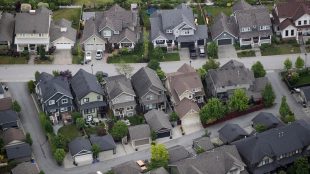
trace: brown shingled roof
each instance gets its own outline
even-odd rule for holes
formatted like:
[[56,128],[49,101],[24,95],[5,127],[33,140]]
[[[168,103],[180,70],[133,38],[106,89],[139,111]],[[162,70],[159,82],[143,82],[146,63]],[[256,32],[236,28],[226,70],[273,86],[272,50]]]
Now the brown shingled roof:
[[179,102],[178,105],[175,106],[175,110],[178,115],[180,119],[184,117],[189,111],[193,110],[197,112],[199,112],[200,108],[199,110],[198,104],[193,101],[189,99],[185,98]]
[[4,145],[8,145],[10,143],[14,141],[21,141],[21,142],[25,140],[25,136],[22,130],[20,129],[14,128],[10,128],[4,131],[2,136],[4,143]]
[[12,99],[9,97],[5,98],[0,99],[0,111],[11,109],[12,103]]

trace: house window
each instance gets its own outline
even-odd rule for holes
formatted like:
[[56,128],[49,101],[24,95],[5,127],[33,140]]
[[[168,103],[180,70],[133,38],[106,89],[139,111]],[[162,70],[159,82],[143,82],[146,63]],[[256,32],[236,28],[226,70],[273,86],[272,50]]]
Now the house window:
[[129,106],[131,107],[127,107],[127,110],[133,110],[133,106]]
[[251,30],[250,27],[246,27],[242,28],[241,32],[247,32]]
[[147,95],[146,100],[153,100],[153,95]]
[[64,104],[68,103],[68,99],[62,99],[62,104]]
[[285,30],[285,36],[288,36],[289,31],[287,30]]
[[101,96],[99,94],[97,97],[97,100],[100,100],[101,98]]
[[191,34],[190,33],[190,31],[188,30],[184,30],[184,34],[187,35]]
[[55,104],[55,100],[50,100],[49,103],[49,105],[54,105]]
[[301,21],[298,21],[298,25],[301,25]]
[[119,31],[114,31],[114,34],[119,34]]
[[165,42],[165,40],[156,40],[156,44],[164,44]]
[[68,111],[68,110],[65,106],[64,108],[60,108],[60,112],[64,112]]
[[171,29],[167,29],[166,32],[167,33],[172,33],[172,30]]
[[304,25],[307,25],[307,20],[304,20]]
[[260,30],[269,30],[270,28],[270,26],[260,26]]
[[104,30],[103,32],[103,36],[108,37],[110,37],[112,34],[110,30]]
[[85,98],[83,99],[84,103],[88,103],[89,102],[89,98]]
[[294,30],[291,30],[291,36],[294,36]]
[[44,35],[42,34],[40,32],[39,37],[42,37]]

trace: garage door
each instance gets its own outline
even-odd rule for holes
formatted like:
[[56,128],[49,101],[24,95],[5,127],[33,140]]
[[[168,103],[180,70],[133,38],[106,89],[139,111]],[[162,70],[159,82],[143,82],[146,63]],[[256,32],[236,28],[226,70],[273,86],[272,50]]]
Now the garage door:
[[218,45],[227,45],[232,44],[232,39],[222,39],[218,40]]
[[187,126],[194,125],[200,123],[200,119],[198,114],[194,113],[192,114],[191,114],[187,116],[182,119],[182,124],[183,126]]
[[169,137],[170,135],[170,131],[167,132],[157,133],[157,138]]
[[81,165],[91,164],[93,161],[93,159],[92,154],[85,154],[87,155],[76,156],[75,158],[75,162],[78,166]]
[[85,44],[85,50],[88,51],[105,50],[104,49],[104,44]]
[[71,49],[73,45],[69,43],[56,43],[55,45],[56,49]]
[[138,140],[134,142],[134,145],[137,146],[145,145],[150,143],[149,140],[149,138],[146,139]]
[[181,48],[192,47],[194,47],[195,43],[194,45],[194,42],[181,42],[180,46],[181,44]]

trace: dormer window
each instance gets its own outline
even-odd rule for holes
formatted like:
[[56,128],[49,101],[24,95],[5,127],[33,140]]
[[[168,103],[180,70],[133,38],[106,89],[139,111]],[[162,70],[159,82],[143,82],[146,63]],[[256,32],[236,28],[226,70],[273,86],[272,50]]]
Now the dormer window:
[[103,36],[106,37],[110,37],[112,34],[113,33],[109,30],[104,30],[103,32]]
[[119,31],[114,31],[114,34],[119,34]]
[[270,26],[260,26],[260,30],[269,30],[270,28]]
[[55,104],[55,100],[49,100],[49,105],[54,105]]
[[249,27],[243,27],[241,30],[241,32],[247,32],[251,31],[251,28]]
[[166,32],[167,33],[172,33],[172,30],[171,29],[167,29]]
[[66,32],[67,31],[67,27],[61,27],[60,30],[62,32]]

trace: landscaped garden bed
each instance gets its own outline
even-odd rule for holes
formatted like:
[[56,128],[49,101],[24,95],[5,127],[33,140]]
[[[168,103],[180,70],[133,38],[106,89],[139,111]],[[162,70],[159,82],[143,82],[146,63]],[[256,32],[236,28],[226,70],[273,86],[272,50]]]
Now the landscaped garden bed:
[[284,81],[287,85],[289,89],[298,88],[304,86],[310,86],[310,71],[307,67],[307,69],[303,69],[294,71],[293,70],[285,71],[281,72],[281,75]]
[[247,51],[245,51],[237,52],[237,54],[239,58],[244,57],[255,57],[256,55],[255,56],[255,51],[251,50]]

